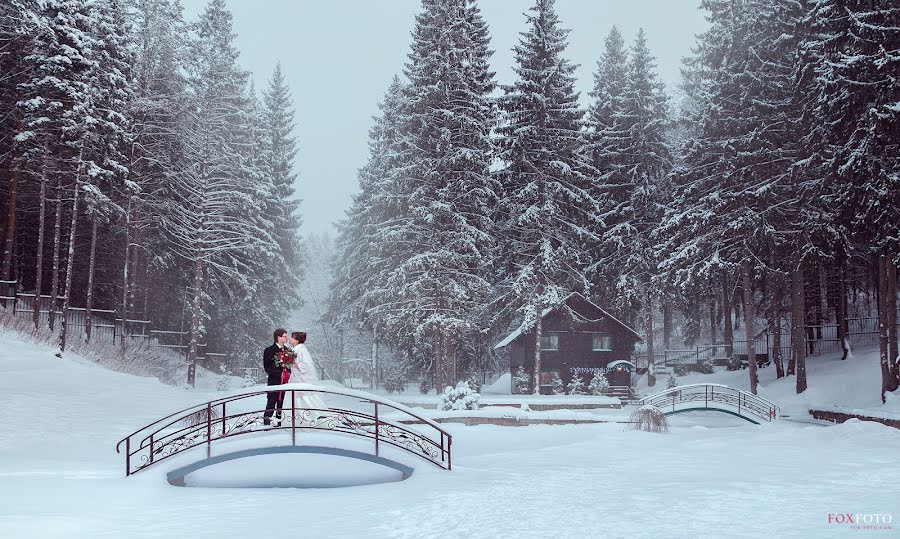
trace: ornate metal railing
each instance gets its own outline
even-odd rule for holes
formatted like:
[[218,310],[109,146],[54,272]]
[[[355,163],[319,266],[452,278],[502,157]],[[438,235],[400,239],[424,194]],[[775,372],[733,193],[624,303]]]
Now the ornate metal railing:
[[712,409],[730,411],[753,422],[758,418],[770,422],[777,419],[780,408],[773,403],[763,398],[741,390],[720,384],[692,384],[673,388],[643,398],[638,402],[644,405],[649,404],[657,407],[665,413],[671,413],[688,410],[699,409]]
[[[141,428],[119,441],[115,448],[118,454],[124,449],[126,477],[168,458],[195,447],[205,446],[210,459],[212,442],[253,433],[291,431],[292,445],[297,445],[298,431],[309,430],[325,431],[366,437],[374,440],[374,452],[377,457],[382,444],[388,444],[417,455],[444,469],[451,470],[451,449],[452,437],[435,422],[420,416],[401,404],[365,392],[304,384],[288,384],[281,386],[270,386],[285,391],[282,421],[266,426],[263,421],[267,391],[252,391],[218,399],[180,410]],[[333,395],[354,403],[353,407],[303,408],[301,398],[303,394]]]

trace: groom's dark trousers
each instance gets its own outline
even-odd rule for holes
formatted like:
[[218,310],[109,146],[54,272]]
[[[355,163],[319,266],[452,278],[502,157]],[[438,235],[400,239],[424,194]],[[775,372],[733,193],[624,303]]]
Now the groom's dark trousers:
[[[280,348],[274,343],[263,351],[263,367],[267,374],[267,386],[280,385],[283,369],[279,367],[275,366],[275,357]],[[267,392],[267,400],[266,409],[264,413],[264,424],[269,424],[272,416],[277,409],[280,413],[284,396],[284,392],[278,391]]]

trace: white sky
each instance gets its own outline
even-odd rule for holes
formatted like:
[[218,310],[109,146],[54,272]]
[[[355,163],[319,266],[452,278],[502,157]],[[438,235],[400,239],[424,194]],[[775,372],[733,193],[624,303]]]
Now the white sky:
[[[356,171],[364,164],[368,154],[367,138],[372,116],[378,113],[377,105],[394,75],[401,73],[409,49],[414,18],[420,7],[420,0],[226,0],[233,14],[241,65],[253,72],[258,90],[264,88],[278,60],[293,91],[298,127],[297,191],[302,201],[302,234],[333,232],[332,223],[342,218],[357,187]],[[567,58],[579,65],[577,87],[585,104],[593,82],[592,74],[603,47],[603,42],[611,27],[616,24],[630,47],[638,27],[644,27],[652,54],[657,57],[659,75],[671,91],[679,80],[680,58],[689,54],[695,35],[708,27],[703,14],[698,8],[700,0],[557,0],[557,11],[565,28],[571,28]],[[514,82],[512,47],[527,28],[523,14],[533,5],[534,0],[480,0],[480,6],[490,29],[494,53],[492,64],[501,85]],[[193,20],[206,4],[205,0],[183,0],[188,21]]]

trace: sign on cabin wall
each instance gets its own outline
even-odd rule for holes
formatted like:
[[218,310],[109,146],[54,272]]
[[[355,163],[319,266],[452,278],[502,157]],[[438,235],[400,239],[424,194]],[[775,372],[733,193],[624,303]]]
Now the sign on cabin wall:
[[603,367],[574,367],[570,369],[573,375],[589,375],[593,376],[599,374],[605,374],[607,371],[607,369]]

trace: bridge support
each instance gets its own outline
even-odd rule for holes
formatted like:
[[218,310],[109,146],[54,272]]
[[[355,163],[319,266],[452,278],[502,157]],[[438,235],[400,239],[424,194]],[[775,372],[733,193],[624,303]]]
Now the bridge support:
[[[174,486],[185,486],[185,477],[191,473],[204,468],[229,461],[245,458],[264,455],[293,453],[298,454],[323,454],[355,459],[369,462],[391,468],[401,473],[401,480],[407,479],[412,475],[414,468],[390,459],[362,452],[346,449],[321,446],[274,446],[241,450],[214,456],[167,472],[167,481]],[[324,488],[320,486],[310,487],[299,486],[296,488]]]

